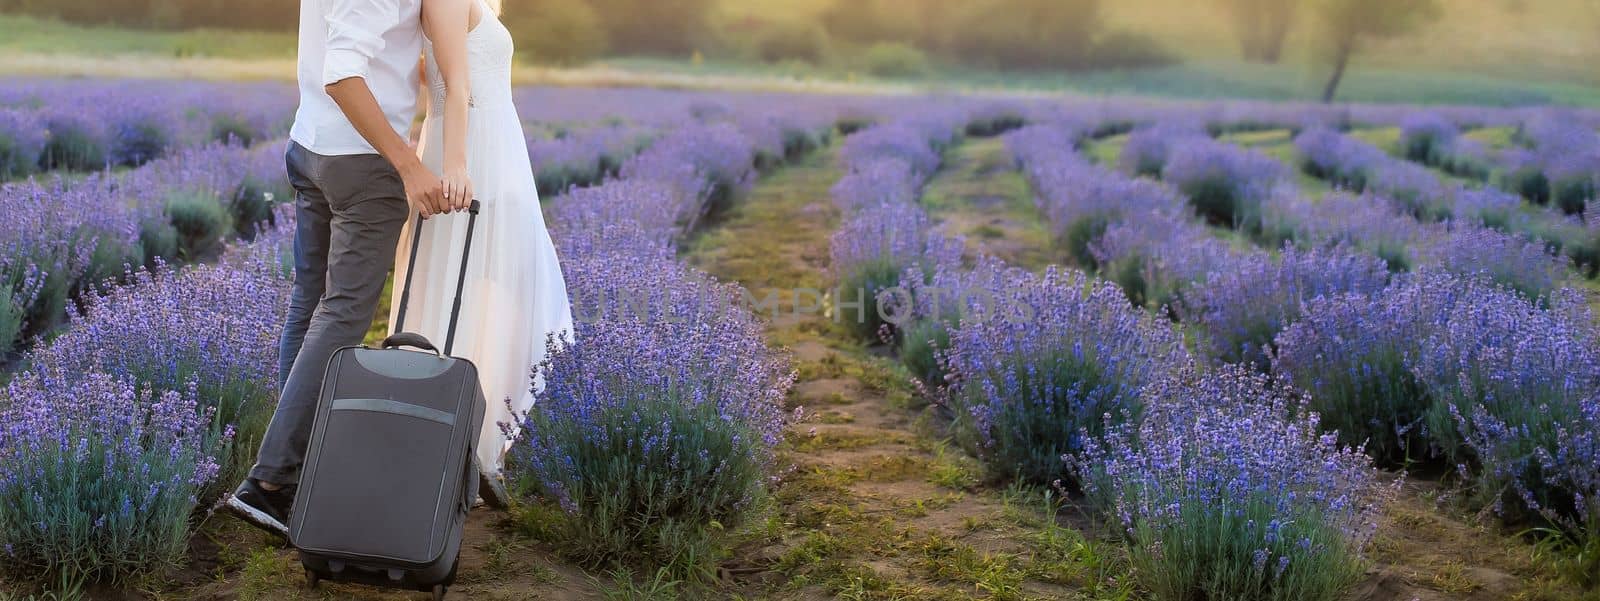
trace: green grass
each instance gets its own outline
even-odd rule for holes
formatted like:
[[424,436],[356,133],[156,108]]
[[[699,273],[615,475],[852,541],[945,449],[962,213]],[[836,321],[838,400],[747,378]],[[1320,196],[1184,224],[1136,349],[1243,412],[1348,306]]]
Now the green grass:
[[1121,152],[1128,139],[1128,134],[1121,134],[1097,140],[1089,140],[1085,142],[1084,155],[1098,164],[1111,169],[1115,169]]
[[206,57],[240,59],[282,59],[295,57],[295,32],[257,32],[205,29],[172,32],[139,30],[107,26],[80,26],[54,20],[12,15],[0,15],[0,51],[8,53],[56,54],[99,57],[129,54],[152,55],[168,57]]

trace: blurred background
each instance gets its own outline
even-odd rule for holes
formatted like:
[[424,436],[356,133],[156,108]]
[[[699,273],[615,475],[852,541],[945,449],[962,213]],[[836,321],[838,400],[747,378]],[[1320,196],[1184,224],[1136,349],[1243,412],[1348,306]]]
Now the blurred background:
[[[1168,96],[1512,105],[1554,103],[1600,105],[1600,0],[504,0],[503,12],[520,45],[519,83],[579,83],[774,87],[831,86],[998,89]],[[291,78],[297,1],[284,0],[0,0],[0,73],[43,75],[122,75],[233,78]]]

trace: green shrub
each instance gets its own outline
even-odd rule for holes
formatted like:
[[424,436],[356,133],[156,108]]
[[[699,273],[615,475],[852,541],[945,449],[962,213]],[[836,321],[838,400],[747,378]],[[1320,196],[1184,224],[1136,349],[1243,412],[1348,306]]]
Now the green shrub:
[[40,168],[45,171],[60,169],[85,171],[105,168],[106,161],[106,148],[96,133],[82,129],[53,127],[50,137],[40,158]]
[[[706,38],[708,17],[719,4],[716,0],[587,0],[599,17],[598,21],[614,49],[627,54],[651,54],[686,55],[698,49],[698,45]],[[548,0],[545,4],[554,5],[568,4],[571,0]],[[533,18],[546,18],[542,14],[534,13]]]
[[[1157,67],[1171,64],[1179,60],[1158,39],[1147,34],[1127,31],[1114,31],[1100,38],[1095,42],[1082,66],[1094,69],[1133,69]],[[1278,124],[1255,124],[1262,129],[1272,129]],[[1245,128],[1253,124],[1240,124]]]
[[922,0],[859,0],[851,2],[834,2],[821,16],[821,23],[832,37],[863,44],[885,41],[898,41],[906,43],[923,42],[929,38],[927,30],[918,19],[906,18],[907,16],[933,12],[929,2]]
[[[891,257],[886,256],[879,260],[861,263],[842,277],[838,287],[841,295],[850,295],[835,301],[847,303],[861,302],[862,306],[859,310],[853,307],[841,310],[836,308],[838,317],[854,335],[863,340],[873,341],[879,339],[879,331],[886,323],[882,316],[893,313],[888,307],[880,312],[880,294],[899,285],[905,267]],[[860,298],[853,297],[860,293]]]
[[949,349],[951,341],[950,324],[952,320],[932,318],[918,320],[901,329],[900,333],[899,356],[901,361],[914,376],[930,386],[944,385],[946,371],[939,360],[939,353]]
[[908,44],[897,42],[880,42],[872,45],[861,55],[861,68],[869,74],[879,77],[923,77],[931,71],[926,53]]
[[224,144],[235,144],[247,147],[252,145],[257,141],[254,127],[239,116],[230,114],[217,115],[212,124],[210,132],[210,139],[216,142]]
[[158,261],[171,263],[178,258],[179,244],[178,232],[169,219],[148,219],[141,223],[139,240],[143,262],[147,266],[153,267]]
[[1551,183],[1542,170],[1536,167],[1526,166],[1501,174],[1499,187],[1518,194],[1531,203],[1542,205],[1548,204],[1551,198]]
[[1083,65],[1092,53],[1095,32],[1100,28],[1100,0],[961,0],[944,10],[946,18],[941,21],[941,52],[954,60],[990,67],[1035,69],[1040,68],[1070,68]]
[[761,61],[772,63],[793,60],[803,61],[810,64],[820,64],[828,57],[831,41],[826,30],[819,24],[807,21],[800,22],[785,22],[774,25],[760,35],[756,42],[756,54]]
[[181,192],[167,201],[166,213],[177,236],[177,256],[192,260],[203,256],[215,249],[228,233],[233,231],[232,216],[222,202],[209,194],[193,192]]
[[577,64],[591,60],[606,52],[611,45],[605,23],[593,5],[586,0],[506,0],[504,21],[517,40],[517,51],[522,58],[536,63]]

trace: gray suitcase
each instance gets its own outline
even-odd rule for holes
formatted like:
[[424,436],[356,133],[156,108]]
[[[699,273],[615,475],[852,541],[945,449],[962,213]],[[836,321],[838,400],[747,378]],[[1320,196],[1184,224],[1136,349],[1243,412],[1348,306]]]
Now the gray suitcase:
[[451,357],[472,235],[480,205],[473,200],[468,219],[468,234],[445,346],[441,352],[423,336],[403,331],[422,222],[418,220],[394,334],[377,349],[361,346],[339,349],[330,359],[290,521],[291,542],[298,550],[310,586],[329,580],[432,592],[440,600],[454,579],[467,514],[478,493],[478,471],[474,453],[486,406],[476,367],[470,361]]

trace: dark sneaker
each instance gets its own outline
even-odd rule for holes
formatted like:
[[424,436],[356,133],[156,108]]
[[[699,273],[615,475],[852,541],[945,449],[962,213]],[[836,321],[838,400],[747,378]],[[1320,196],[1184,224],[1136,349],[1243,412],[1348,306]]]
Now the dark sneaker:
[[511,500],[502,476],[486,474],[480,471],[479,496],[485,505],[493,509],[504,510],[510,508]]
[[289,536],[287,524],[294,497],[293,487],[285,487],[276,491],[266,491],[253,479],[247,478],[233,493],[226,498],[225,505],[228,510],[247,522],[269,532],[280,536],[287,540]]

